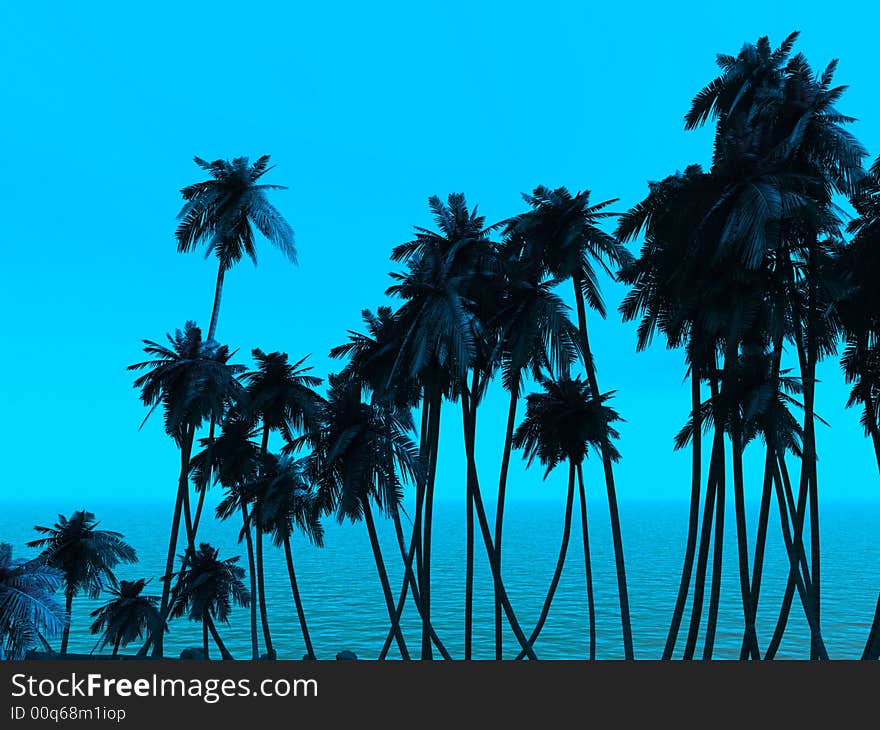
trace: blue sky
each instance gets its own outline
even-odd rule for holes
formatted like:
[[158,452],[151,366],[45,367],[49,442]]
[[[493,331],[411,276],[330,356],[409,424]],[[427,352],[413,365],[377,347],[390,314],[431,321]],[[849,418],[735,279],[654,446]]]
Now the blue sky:
[[[682,117],[693,94],[715,74],[714,57],[767,33],[775,45],[793,28],[803,31],[798,46],[816,68],[839,56],[838,82],[850,85],[840,109],[862,120],[853,129],[874,157],[880,150],[880,108],[872,46],[878,12],[867,2],[849,12],[830,12],[827,3],[764,2],[713,3],[417,3],[381,4],[227,3],[122,4],[4,3],[0,12],[4,77],[0,195],[4,212],[0,292],[4,336],[0,340],[0,442],[4,444],[3,500],[46,496],[62,509],[87,506],[91,498],[169,499],[174,487],[177,458],[158,417],[138,432],[143,413],[125,366],[140,359],[140,338],[158,339],[190,317],[207,326],[216,271],[213,260],[176,254],[173,234],[181,187],[202,178],[191,158],[271,154],[276,167],[266,181],[290,186],[273,199],[296,230],[301,266],[293,267],[267,245],[261,246],[259,268],[244,262],[227,275],[218,333],[248,365],[250,348],[287,351],[295,358],[311,353],[317,375],[336,367],[326,353],[360,323],[360,309],[384,303],[391,247],[408,239],[413,225],[430,225],[426,198],[462,190],[491,222],[523,210],[519,194],[541,184],[593,190],[594,201],[617,197],[620,211],[644,197],[647,181],[710,158],[711,131],[684,132]],[[589,319],[602,390],[617,390],[616,406],[624,417],[618,483],[621,499],[687,497],[689,456],[671,453],[672,437],[688,414],[682,355],[656,347],[636,355],[633,328],[613,315],[623,290],[606,281],[610,320]],[[876,492],[876,468],[854,412],[845,412],[846,389],[835,361],[823,367],[817,407],[834,428],[819,431],[820,487],[826,498],[870,496]],[[491,497],[497,473],[506,403],[496,388],[482,411],[478,455],[482,483]],[[460,496],[464,477],[458,410],[451,405],[444,416],[443,458],[438,485],[441,496]],[[563,492],[561,473],[548,483],[516,466],[511,487],[513,499]],[[594,463],[587,472],[598,489],[600,471]]]

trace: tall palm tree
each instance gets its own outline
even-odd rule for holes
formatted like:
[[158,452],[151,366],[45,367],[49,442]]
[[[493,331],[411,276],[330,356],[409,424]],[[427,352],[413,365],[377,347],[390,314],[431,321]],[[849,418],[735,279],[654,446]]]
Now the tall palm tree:
[[206,256],[215,255],[218,261],[218,270],[214,300],[207,340],[214,340],[225,274],[246,255],[256,264],[257,260],[255,244],[254,227],[292,262],[297,263],[293,229],[267,198],[268,190],[287,189],[282,186],[265,184],[258,181],[271,169],[268,155],[263,155],[250,166],[248,157],[239,157],[229,161],[220,159],[210,162],[194,156],[195,163],[210,175],[210,179],[184,187],[181,194],[185,202],[178,216],[180,222],[175,234],[179,252],[188,252],[201,245],[206,246]]
[[[257,476],[260,459],[260,447],[256,440],[259,436],[258,429],[253,423],[251,417],[235,409],[225,416],[220,435],[215,439],[201,439],[203,450],[194,456],[190,462],[192,477],[197,490],[204,494],[212,480],[222,485],[227,494],[226,500],[235,499],[242,521],[242,527],[239,534],[239,540],[244,539],[246,543],[248,562],[249,592],[254,598],[257,594],[255,554],[253,532],[249,510],[252,496],[247,486]],[[252,600],[249,605],[252,659],[257,660],[260,656],[258,641],[257,616],[257,600]],[[225,519],[233,516],[225,509],[218,517]]]
[[621,420],[618,414],[605,403],[614,393],[595,396],[587,381],[563,375],[555,379],[544,377],[539,382],[544,390],[528,395],[526,415],[513,437],[514,446],[523,449],[529,465],[537,458],[545,468],[545,479],[557,465],[568,462],[569,469],[568,490],[561,548],[552,580],[537,623],[529,639],[530,645],[535,642],[546,620],[564,566],[570,534],[575,488],[575,477],[577,477],[582,511],[582,532],[585,554],[585,570],[589,625],[589,659],[595,659],[595,611],[587,523],[586,501],[582,465],[591,448],[600,454],[607,453],[617,462],[620,455],[611,440],[620,436],[611,424]]
[[[612,215],[605,209],[617,199],[590,205],[590,191],[582,191],[573,195],[564,187],[553,189],[539,185],[531,194],[522,195],[532,209],[514,218],[508,225],[523,237],[528,258],[559,282],[571,281],[577,310],[580,346],[588,381],[593,393],[600,393],[594,357],[590,346],[586,317],[587,304],[602,317],[606,313],[596,272],[597,263],[611,278],[616,277],[611,269],[628,265],[633,257],[620,242],[599,227],[600,220]],[[611,455],[603,454],[602,458],[610,516],[618,584],[625,659],[633,659],[632,635],[623,545]]]
[[109,644],[113,646],[112,655],[117,656],[120,647],[124,647],[148,634],[167,630],[158,607],[160,597],[141,595],[148,581],[144,579],[133,581],[120,580],[118,587],[109,589],[113,598],[89,614],[95,619],[90,628],[91,634],[101,634],[95,648],[99,650]]
[[[242,401],[244,389],[235,377],[245,369],[229,362],[234,352],[213,340],[203,341],[200,328],[192,321],[187,321],[183,329],[167,335],[171,347],[149,340],[144,340],[144,351],[152,359],[129,366],[127,370],[148,370],[134,381],[134,387],[139,388],[141,401],[150,408],[144,423],[160,404],[164,409],[165,432],[174,439],[180,451],[180,470],[166,563],[165,575],[172,575],[182,513],[185,523],[187,544],[194,548],[193,522],[190,505],[188,476],[193,445],[197,430],[207,420],[220,424],[229,406]],[[166,618],[170,605],[170,584],[165,582],[159,609]],[[162,634],[153,638],[154,654],[162,654]]]
[[[516,244],[516,236],[509,236],[501,251],[501,264],[504,275],[504,287],[491,321],[500,331],[498,350],[503,385],[509,394],[508,415],[500,470],[494,533],[494,540],[499,568],[502,564],[503,524],[506,490],[518,402],[522,394],[523,379],[529,374],[538,379],[543,367],[554,373],[567,372],[578,351],[578,332],[567,316],[568,308],[552,290],[553,281],[544,278],[539,270],[521,256],[521,250]],[[502,611],[499,590],[495,585],[495,659],[500,660],[503,654]]]
[[68,617],[54,595],[64,582],[64,574],[57,568],[46,564],[42,559],[22,560],[13,558],[12,546],[7,543],[0,543],[0,659],[23,659],[27,650],[35,646],[42,637],[56,635],[65,629]]
[[[261,456],[267,456],[270,433],[279,431],[288,444],[297,432],[305,430],[315,418],[317,396],[313,389],[322,383],[321,379],[308,374],[313,368],[303,366],[306,358],[290,364],[287,353],[278,352],[266,353],[256,347],[252,352],[257,368],[242,375],[242,379],[247,385],[249,412],[252,418],[262,422]],[[268,656],[272,657],[274,652],[268,620],[265,592],[265,581],[263,563],[262,530],[257,529],[255,533],[255,549],[258,592],[254,599],[258,601],[264,638]],[[258,525],[262,521],[258,513],[253,518]],[[254,502],[254,510],[259,511],[259,502]]]
[[196,551],[188,549],[188,555],[181,559],[182,568],[173,576],[176,580],[174,600],[171,613],[172,617],[186,617],[193,621],[201,622],[203,629],[203,650],[207,659],[209,655],[208,635],[209,631],[224,659],[233,659],[216,629],[215,620],[227,623],[234,604],[246,608],[252,598],[242,582],[244,571],[238,564],[239,555],[222,561],[219,557],[219,550],[206,543],[201,543]]
[[68,620],[63,630],[60,653],[67,653],[73,598],[80,593],[85,593],[94,600],[105,587],[115,588],[118,584],[113,569],[120,563],[134,563],[137,559],[135,550],[124,541],[121,533],[97,529],[99,523],[93,514],[84,510],[77,510],[68,518],[60,514],[58,520],[52,527],[34,526],[35,531],[45,536],[27,543],[28,547],[42,548],[41,557],[45,564],[60,570],[63,575],[65,598],[65,610]]

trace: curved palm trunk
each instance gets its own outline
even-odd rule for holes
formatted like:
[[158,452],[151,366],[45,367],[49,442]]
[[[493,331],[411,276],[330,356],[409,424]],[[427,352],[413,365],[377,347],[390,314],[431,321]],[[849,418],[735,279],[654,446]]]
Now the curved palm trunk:
[[[611,457],[604,443],[601,450],[612,532],[621,616],[624,650],[625,659],[634,659],[632,636],[623,546]],[[600,395],[593,356],[590,348],[586,322],[585,307],[579,274],[573,277],[578,315],[578,321],[583,350],[582,354],[588,379],[595,398]]]
[[61,644],[60,650],[60,654],[63,655],[67,653],[72,617],[72,610],[73,594],[66,591],[65,594],[65,611],[67,619],[63,628]]
[[880,430],[877,423],[876,405],[870,395],[865,403],[865,411],[873,446],[878,467],[880,471]]
[[745,624],[744,637],[744,642],[750,659],[760,659],[755,624],[756,617],[753,607],[752,592],[750,581],[748,541],[744,494],[743,461],[743,450],[742,437],[737,424],[731,437],[733,444],[733,455],[734,496],[741,596]]
[[249,517],[246,504],[242,501],[241,508],[243,524],[242,530],[245,536],[249,569],[249,579],[251,599],[249,608],[250,622],[250,632],[252,655],[253,660],[259,660],[259,654],[257,620],[257,597],[256,574],[254,547]]
[[112,656],[118,656],[119,649],[121,644],[122,636],[121,634],[118,634],[114,643],[113,651],[112,652]]
[[423,517],[422,566],[420,581],[420,587],[422,602],[422,629],[421,660],[432,660],[430,632],[431,608],[431,558],[433,515],[433,499],[440,426],[440,415],[442,403],[442,396],[439,389],[435,389],[431,401],[429,425],[429,465],[424,494]]
[[712,451],[710,460],[700,537],[700,542],[694,579],[694,591],[688,632],[683,655],[684,660],[691,660],[694,656],[700,628],[709,556],[709,550],[712,533],[716,495],[718,482],[718,473],[723,451],[723,433],[719,428],[714,431]]
[[[193,541],[197,534],[203,509],[204,502],[207,489],[207,482],[199,493],[199,497],[195,514],[193,521]],[[213,463],[213,455],[212,451],[213,447],[215,431],[215,420],[213,414],[210,419],[209,434],[209,455],[208,459],[209,463]]]
[[587,507],[582,465],[578,463],[577,472],[580,500],[583,544],[589,621],[589,660],[596,660],[596,625],[591,562],[588,530]]
[[880,596],[877,603],[872,624],[861,659],[864,660],[877,660],[880,656]]
[[399,618],[396,614],[389,582],[373,518],[369,500],[363,500],[363,512],[369,535],[371,545],[390,620],[395,631],[396,640],[403,659],[408,661],[410,658],[399,622]]
[[[464,657],[466,661],[472,659],[473,615],[474,567],[474,521],[473,488],[469,473],[466,479],[466,576],[464,630]],[[476,433],[478,378],[478,370],[473,370],[471,390],[462,394],[462,401],[463,429],[470,429],[470,440],[475,443]]]
[[720,598],[721,581],[722,577],[724,519],[725,499],[725,480],[726,472],[723,448],[720,457],[720,466],[715,498],[715,505],[716,509],[715,520],[714,548],[713,553],[709,608],[708,606],[706,635],[703,651],[703,660],[711,660],[713,652]]
[[[751,585],[752,625],[752,631],[756,632],[755,624],[761,584],[765,549],[773,481],[773,465],[775,461],[774,447],[769,443],[766,448],[766,453],[761,501],[755,547]],[[744,660],[749,657],[749,648],[747,644],[748,626],[744,632],[739,659]]]
[[212,617],[208,614],[206,621],[211,635],[221,654],[222,660],[233,660],[234,658],[228,650],[221,638],[217,630]]
[[691,379],[692,421],[693,434],[692,445],[692,477],[687,540],[683,568],[674,610],[662,656],[663,661],[671,659],[677,639],[685,607],[693,569],[699,525],[700,508],[702,430],[700,415],[700,376],[696,366],[692,366]]
[[301,599],[295,574],[293,558],[289,536],[284,535],[284,548],[291,588],[303,637],[305,643],[308,656],[314,659],[315,655],[308,629],[305,615]]
[[210,323],[207,340],[213,340],[215,336],[224,281],[225,275],[225,269],[223,265],[219,263],[217,278],[215,288],[215,292]]
[[[514,431],[517,406],[518,400],[519,376],[511,388],[510,400],[499,480],[495,523],[494,540],[500,573],[502,564],[502,541],[503,523],[507,481],[512,449],[512,439]],[[503,654],[502,611],[499,593],[499,587],[497,582],[493,582],[495,622],[495,660],[502,660]]]
[[[265,583],[263,553],[263,534],[257,503],[252,510],[252,518],[255,514],[257,518],[255,525],[255,545],[257,584],[259,603],[259,610],[267,657],[273,660],[276,655],[273,645],[269,623],[265,592]],[[263,426],[261,444],[261,454],[264,458],[268,452],[269,428],[264,422]]]
[[[573,506],[575,491],[575,480],[576,468],[573,462],[569,465],[569,479],[562,539],[556,566],[537,622],[528,640],[528,646],[533,646],[545,624],[561,576],[565,561],[570,537]],[[516,658],[522,659],[526,652],[522,651]]]
[[203,649],[204,657],[206,660],[210,658],[209,650],[209,646],[208,635],[209,637],[208,622],[203,619],[202,623],[203,645]]
[[[415,535],[412,540],[408,552],[405,546],[403,531],[398,512],[394,512],[393,518],[399,547],[404,565],[404,582],[395,611],[395,620],[390,627],[378,659],[384,661],[395,634],[395,627],[400,621],[408,592],[411,587],[414,602],[421,615],[421,604],[416,580],[412,568],[413,560],[415,556]],[[451,657],[436,633],[432,625],[430,629],[432,641],[444,659],[450,660]]]

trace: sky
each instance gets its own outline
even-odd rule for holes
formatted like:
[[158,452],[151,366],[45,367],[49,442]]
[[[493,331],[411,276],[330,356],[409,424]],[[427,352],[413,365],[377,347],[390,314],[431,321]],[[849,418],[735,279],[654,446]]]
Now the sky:
[[[141,338],[159,339],[191,318],[207,328],[216,274],[215,263],[199,254],[177,255],[174,237],[181,187],[204,178],[191,159],[270,155],[275,167],[264,180],[289,187],[271,198],[295,229],[300,265],[293,266],[261,239],[257,268],[246,260],[227,274],[217,336],[238,350],[236,360],[250,366],[253,347],[309,357],[319,377],[341,367],[327,353],[360,326],[360,310],[386,303],[390,248],[410,239],[413,225],[431,226],[427,197],[462,191],[491,223],[524,210],[520,194],[541,184],[591,190],[594,201],[618,198],[621,212],[646,195],[647,182],[711,158],[711,129],[684,132],[682,118],[694,93],[716,74],[715,53],[737,53],[743,43],[767,34],[775,46],[795,28],[803,32],[797,46],[817,69],[839,57],[838,83],[850,85],[839,108],[861,120],[852,128],[874,158],[880,150],[880,110],[873,43],[879,12],[872,3],[847,3],[830,13],[827,3],[752,0],[736,3],[338,3],[225,3],[3,3],[0,9],[4,112],[0,117],[0,204],[3,214],[0,272],[0,442],[3,446],[0,500],[46,499],[67,510],[105,499],[170,500],[176,485],[177,456],[158,415],[138,430],[145,413],[125,366],[142,359]],[[672,451],[672,438],[688,415],[689,395],[682,355],[657,344],[636,354],[634,326],[621,324],[615,312],[625,290],[605,280],[609,320],[588,317],[602,390],[616,390],[614,404],[623,416],[617,477],[620,499],[687,499],[690,456]],[[821,367],[817,410],[832,426],[818,431],[822,499],[868,498],[877,493],[876,464],[855,412],[844,410],[847,389],[834,359]],[[507,398],[496,386],[481,409],[477,461],[487,500],[495,492]],[[465,486],[459,409],[452,404],[444,411],[438,496],[459,499]],[[509,493],[514,501],[565,494],[563,471],[543,482],[540,468],[526,472],[515,457]],[[591,493],[601,495],[601,468],[596,458],[586,471]],[[759,481],[760,454],[749,455],[751,482]]]

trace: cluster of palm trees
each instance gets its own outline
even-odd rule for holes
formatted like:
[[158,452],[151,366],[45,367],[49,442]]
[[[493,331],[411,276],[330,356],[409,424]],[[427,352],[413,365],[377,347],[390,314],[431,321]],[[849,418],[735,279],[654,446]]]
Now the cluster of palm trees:
[[[434,229],[416,227],[413,239],[391,250],[400,268],[385,293],[399,304],[362,312],[364,327],[330,352],[342,365],[322,393],[305,360],[255,349],[253,370],[233,362],[234,353],[216,339],[224,275],[246,255],[256,261],[256,230],[295,262],[293,230],[266,197],[275,186],[262,183],[270,158],[196,161],[210,179],[185,188],[176,236],[179,252],[205,247],[219,264],[208,336],[191,320],[164,344],[144,339],[148,360],[131,366],[144,405],[163,410],[165,430],[179,448],[180,466],[162,590],[152,619],[122,629],[112,615],[97,616],[115,650],[144,633],[140,654],[162,655],[167,621],[183,615],[202,623],[206,654],[209,632],[224,657],[230,656],[217,631],[235,603],[250,608],[251,657],[276,657],[266,604],[264,538],[285,551],[291,592],[309,659],[316,656],[299,590],[291,539],[296,530],[323,545],[322,516],[366,523],[390,624],[381,659],[394,643],[403,658],[451,658],[433,624],[431,595],[434,508],[442,410],[460,406],[466,473],[464,659],[473,657],[474,555],[481,541],[493,576],[495,658],[537,658],[534,646],[547,618],[567,555],[577,494],[583,540],[588,659],[596,656],[595,611],[583,461],[592,453],[601,462],[616,570],[624,658],[634,658],[623,541],[617,502],[614,393],[600,390],[586,315],[607,316],[599,281],[604,274],[631,287],[619,309],[624,321],[638,320],[638,350],[661,334],[669,348],[682,349],[691,386],[690,418],[676,438],[674,447],[692,449],[689,525],[681,576],[663,657],[672,659],[690,609],[682,657],[695,658],[702,634],[702,658],[713,656],[720,595],[725,498],[732,488],[743,621],[741,659],[773,658],[796,600],[810,627],[812,659],[828,659],[821,628],[821,563],[815,407],[817,365],[844,343],[842,367],[880,463],[880,305],[872,281],[880,266],[880,162],[864,170],[866,151],[845,127],[853,120],[835,109],[845,88],[833,85],[834,61],[818,73],[795,48],[796,32],[774,49],[766,37],[718,60],[721,73],[697,94],[684,120],[687,130],[714,123],[714,146],[710,168],[691,165],[650,186],[647,197],[623,214],[609,212],[614,199],[592,204],[589,192],[539,186],[525,196],[525,211],[491,226],[461,194],[429,198]],[[506,486],[514,448],[550,473],[561,464],[568,468],[568,487],[559,557],[535,626],[522,626],[505,588],[503,553]],[[482,494],[476,444],[479,406],[492,387],[510,397],[493,522]],[[773,635],[763,647],[755,627],[773,502],[779,514],[790,573]],[[247,554],[247,571],[197,539],[207,489],[214,484],[225,490],[215,516],[239,520]],[[760,448],[764,462],[754,544],[750,546],[745,493],[744,452]],[[403,569],[403,583],[395,594],[377,536],[376,515],[392,520]],[[409,598],[419,614],[418,649],[400,625]],[[880,654],[880,604],[864,657]],[[401,515],[408,486],[413,489],[412,528],[407,535]],[[37,563],[33,580],[48,592],[58,578]],[[130,601],[140,596],[142,584],[121,583],[116,600]],[[0,590],[14,570],[9,553],[0,553]],[[503,653],[508,630],[518,643],[517,655]],[[847,225],[841,205],[847,199],[857,214]],[[29,641],[26,630],[8,639],[15,648]],[[276,454],[268,448],[273,433],[282,445]],[[625,245],[642,239],[638,257]]]

